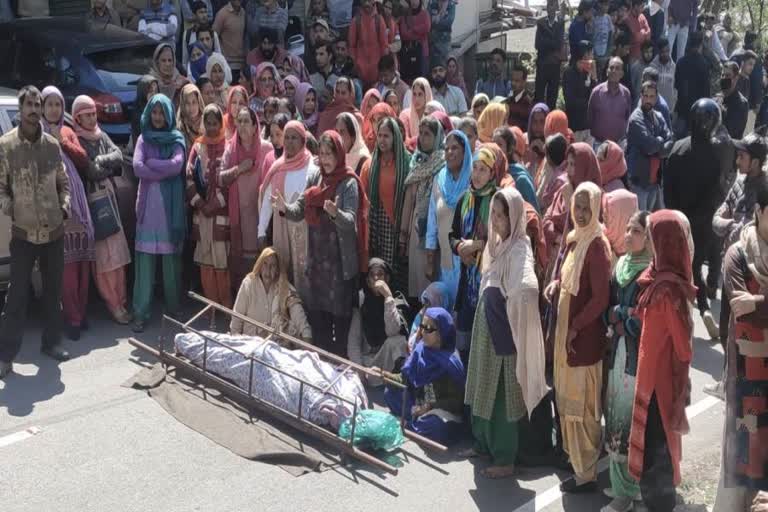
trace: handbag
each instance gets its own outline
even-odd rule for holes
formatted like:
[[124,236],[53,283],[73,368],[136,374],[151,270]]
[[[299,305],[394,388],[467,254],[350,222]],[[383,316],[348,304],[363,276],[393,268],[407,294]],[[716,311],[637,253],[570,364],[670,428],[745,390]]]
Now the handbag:
[[94,237],[97,242],[117,233],[122,229],[117,205],[108,187],[100,183],[96,183],[89,186],[88,200],[88,204],[94,227]]

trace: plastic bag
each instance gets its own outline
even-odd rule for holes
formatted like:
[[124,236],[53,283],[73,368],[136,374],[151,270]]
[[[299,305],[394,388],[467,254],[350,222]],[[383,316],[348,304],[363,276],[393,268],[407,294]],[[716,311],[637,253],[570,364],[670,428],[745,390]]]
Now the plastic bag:
[[[366,449],[375,450],[393,451],[403,444],[404,438],[399,420],[389,413],[371,409],[365,409],[358,411],[353,444],[358,447]],[[343,421],[339,428],[339,436],[346,440],[350,440],[352,429],[352,419],[348,418]]]

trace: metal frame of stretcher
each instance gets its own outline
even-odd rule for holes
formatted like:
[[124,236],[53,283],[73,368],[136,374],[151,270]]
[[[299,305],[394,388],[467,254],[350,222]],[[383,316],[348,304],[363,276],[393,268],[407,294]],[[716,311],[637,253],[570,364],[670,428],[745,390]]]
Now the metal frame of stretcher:
[[[394,475],[398,473],[397,468],[355,447],[353,443],[356,426],[359,404],[330,392],[330,388],[347,372],[352,370],[362,374],[383,379],[390,386],[403,390],[403,408],[400,417],[401,428],[405,437],[428,449],[446,452],[446,447],[405,428],[404,421],[407,387],[365,367],[319,348],[311,344],[278,331],[221,305],[193,292],[188,295],[205,306],[185,323],[163,314],[163,329],[159,348],[152,347],[133,337],[129,338],[129,344],[156,357],[167,370],[169,366],[201,383],[216,389],[229,398],[249,408],[265,412],[277,420],[335,448],[346,455],[367,463]],[[315,385],[202,333],[190,325],[207,313],[218,311],[248,323],[265,334],[265,339],[273,342],[277,338],[300,348],[317,353],[325,360],[342,366],[339,375],[324,388]],[[305,385],[350,405],[353,410],[350,440],[343,439],[336,433],[315,424],[301,415]],[[254,364],[259,364],[299,382],[299,397],[298,412],[288,411],[253,395],[251,391]],[[248,391],[231,382],[207,370],[207,355],[209,343],[226,348],[250,360],[249,382]],[[165,349],[166,322],[186,332],[195,334],[204,339],[202,367],[194,364],[188,359]]]

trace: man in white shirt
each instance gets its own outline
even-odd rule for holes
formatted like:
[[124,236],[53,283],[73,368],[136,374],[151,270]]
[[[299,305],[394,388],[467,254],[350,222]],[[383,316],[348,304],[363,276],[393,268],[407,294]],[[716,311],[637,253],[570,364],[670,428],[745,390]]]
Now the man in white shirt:
[[433,58],[431,68],[431,81],[433,96],[433,100],[438,101],[445,109],[449,116],[456,116],[464,114],[468,109],[464,95],[460,88],[447,83],[447,70],[446,65],[442,58]]
[[167,2],[163,0],[150,0],[149,4],[149,8],[142,11],[138,27],[138,31],[158,42],[170,43],[174,48],[176,47],[175,40],[179,25],[178,18],[172,6]]

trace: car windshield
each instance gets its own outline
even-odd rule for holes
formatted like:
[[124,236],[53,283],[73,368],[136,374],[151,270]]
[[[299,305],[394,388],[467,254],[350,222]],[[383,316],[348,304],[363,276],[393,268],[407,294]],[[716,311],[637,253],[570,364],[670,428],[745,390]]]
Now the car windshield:
[[135,89],[137,80],[140,76],[148,73],[152,65],[152,59],[155,47],[147,45],[136,47],[103,51],[87,54],[86,58],[90,60],[102,80],[111,91]]

